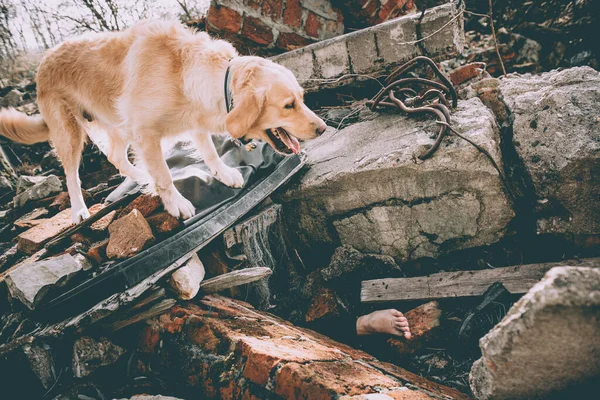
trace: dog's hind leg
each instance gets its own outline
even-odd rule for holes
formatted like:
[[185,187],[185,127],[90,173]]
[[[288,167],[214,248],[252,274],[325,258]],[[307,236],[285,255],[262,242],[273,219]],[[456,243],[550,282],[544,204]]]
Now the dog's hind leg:
[[109,143],[106,154],[109,161],[118,169],[120,173],[129,177],[140,184],[147,184],[151,183],[151,177],[143,170],[137,167],[130,162],[128,156],[128,144],[121,137],[119,133],[115,131],[109,137]]
[[81,125],[67,104],[62,100],[46,100],[38,100],[39,105],[50,133],[50,140],[56,149],[63,166],[66,177],[66,182],[71,204],[71,210],[73,222],[77,223],[90,216],[82,194],[81,183],[78,170],[80,163],[86,135]]
[[174,185],[166,162],[163,156],[160,139],[159,137],[153,135],[152,130],[146,131],[139,130],[134,133],[134,137],[137,138],[135,145],[136,154],[138,154],[147,171],[154,181],[156,193],[160,196],[167,212],[176,217],[182,216],[185,219],[192,217],[195,213],[195,208],[192,203],[181,195]]

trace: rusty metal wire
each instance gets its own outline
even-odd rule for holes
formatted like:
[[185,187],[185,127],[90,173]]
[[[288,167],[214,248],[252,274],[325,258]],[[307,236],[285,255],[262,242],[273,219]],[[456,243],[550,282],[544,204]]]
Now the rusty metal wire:
[[[395,107],[408,114],[430,114],[436,117],[436,120],[441,122],[434,144],[417,157],[423,161],[432,156],[439,147],[449,128],[450,120],[449,97],[453,108],[457,106],[457,96],[456,91],[452,84],[439,69],[433,60],[424,56],[419,56],[402,65],[388,76],[385,82],[386,85],[371,101],[367,102],[373,112],[378,106]],[[418,64],[426,64],[432,69],[435,75],[441,82],[418,77],[408,77],[402,78],[403,75],[415,68]]]

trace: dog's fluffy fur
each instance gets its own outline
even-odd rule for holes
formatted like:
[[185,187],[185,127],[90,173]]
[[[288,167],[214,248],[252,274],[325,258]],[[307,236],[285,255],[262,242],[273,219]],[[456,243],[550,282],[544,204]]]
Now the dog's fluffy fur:
[[[298,152],[298,138],[306,141],[325,131],[325,123],[303,104],[303,92],[290,70],[259,57],[239,56],[228,42],[211,39],[206,33],[195,33],[175,22],[142,22],[122,32],[95,34],[69,40],[47,52],[40,65],[37,77],[38,103],[41,115],[29,117],[12,109],[0,110],[0,134],[20,143],[30,144],[50,140],[55,147],[64,167],[74,222],[90,217],[81,192],[78,169],[85,140],[90,127],[89,116],[105,133],[107,158],[124,174],[142,182],[150,175],[153,187],[162,200],[166,210],[174,216],[191,217],[195,211],[191,203],[176,190],[161,151],[161,139],[188,131],[204,160],[218,180],[229,186],[241,187],[244,181],[239,171],[224,164],[216,152],[209,135],[228,133],[236,138],[262,139],[282,153]],[[232,76],[233,110],[227,115],[223,88],[226,70],[229,65]],[[131,145],[147,171],[130,163],[126,155]]]

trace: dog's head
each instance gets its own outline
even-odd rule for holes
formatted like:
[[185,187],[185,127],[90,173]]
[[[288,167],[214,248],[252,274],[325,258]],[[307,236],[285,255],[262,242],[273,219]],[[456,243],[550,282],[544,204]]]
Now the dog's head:
[[315,138],[324,132],[326,128],[325,122],[305,105],[303,99],[303,91],[292,72],[286,68],[271,61],[257,57],[240,57],[232,61],[231,68],[232,78],[231,87],[234,103],[234,107],[226,118],[226,128],[234,138],[259,139],[267,143],[278,152],[284,154],[298,153],[300,149],[300,144],[298,140],[307,140]]

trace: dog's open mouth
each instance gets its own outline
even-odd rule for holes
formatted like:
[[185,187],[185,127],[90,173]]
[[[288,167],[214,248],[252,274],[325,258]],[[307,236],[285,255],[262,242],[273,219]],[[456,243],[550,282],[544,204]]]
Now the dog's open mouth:
[[282,153],[289,154],[297,154],[300,150],[300,143],[294,136],[290,135],[287,131],[282,128],[273,128],[271,129],[267,129],[266,132],[268,136],[274,144],[276,150]]

